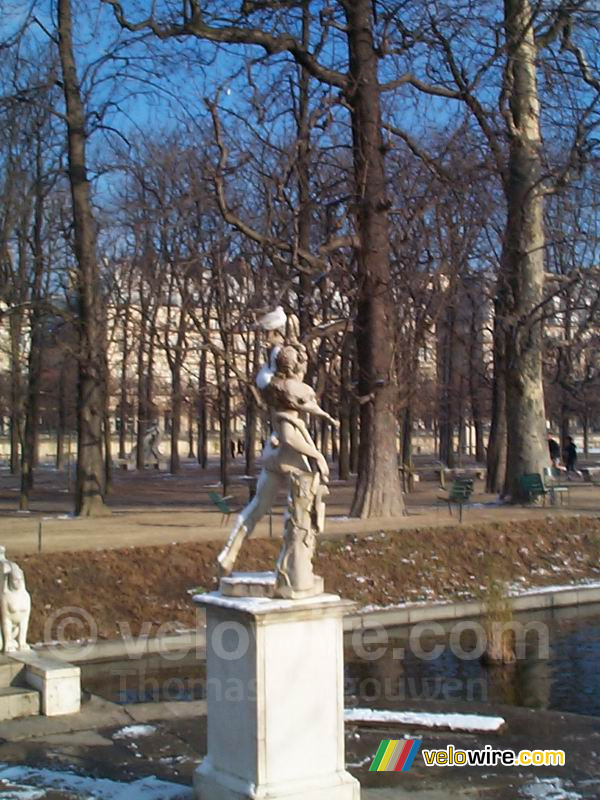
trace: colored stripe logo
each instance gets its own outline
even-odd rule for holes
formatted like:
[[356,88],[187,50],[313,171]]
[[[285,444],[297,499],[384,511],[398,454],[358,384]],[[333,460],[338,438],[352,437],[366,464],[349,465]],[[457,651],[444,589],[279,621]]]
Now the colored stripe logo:
[[419,739],[404,739],[402,740],[383,740],[380,745],[369,771],[389,772],[396,771],[408,771],[412,765],[415,757],[423,741]]

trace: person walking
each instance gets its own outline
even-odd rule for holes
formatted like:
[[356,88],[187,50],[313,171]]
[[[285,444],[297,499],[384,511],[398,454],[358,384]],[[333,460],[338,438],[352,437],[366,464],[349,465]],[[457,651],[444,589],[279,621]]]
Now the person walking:
[[566,468],[569,478],[572,472],[576,474],[577,448],[572,437],[568,437],[567,444],[564,455]]
[[551,463],[554,468],[558,468],[560,460],[560,448],[558,442],[554,439],[552,435],[548,435],[548,440],[549,454]]

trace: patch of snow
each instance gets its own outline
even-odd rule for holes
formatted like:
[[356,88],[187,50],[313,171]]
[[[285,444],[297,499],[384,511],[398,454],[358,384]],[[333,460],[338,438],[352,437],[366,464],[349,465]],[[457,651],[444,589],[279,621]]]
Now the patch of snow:
[[[399,603],[394,603],[385,605],[369,604],[364,606],[359,609],[359,613],[363,613],[367,614],[371,612],[376,612],[380,611],[413,608],[431,604],[427,601],[423,600],[423,601],[419,600],[415,601]],[[442,602],[438,605],[441,607],[451,605],[447,602]]]
[[347,521],[351,518],[347,516],[332,516],[327,518],[329,519],[327,520],[336,522],[338,521],[342,522],[343,521]]
[[534,782],[521,787],[520,794],[528,800],[582,800],[583,796],[576,792],[566,789],[567,783],[560,778],[535,778]]
[[226,583],[247,585],[258,584],[270,585],[275,583],[276,579],[276,574],[273,570],[268,572],[254,572],[242,573],[234,572],[225,579]]
[[[39,769],[23,766],[11,766],[0,763],[0,783],[13,783],[22,791],[28,790],[29,794],[14,794],[15,800],[36,800],[47,795],[45,791],[41,794],[33,792],[40,788],[73,793],[83,800],[160,800],[193,800],[195,795],[192,789],[180,784],[160,780],[153,776],[148,777],[129,783],[95,778],[66,771],[56,771],[48,769]],[[4,800],[12,796],[2,793],[0,797]]]
[[353,768],[357,769],[365,766],[373,761],[375,757],[375,754],[364,758],[357,762],[348,763],[346,766],[349,768]]
[[576,583],[533,587],[526,589],[519,588],[517,592],[510,592],[511,596],[518,596],[536,594],[543,594],[553,592],[572,591],[573,589],[588,588],[600,588],[600,582],[589,580],[583,580]]
[[5,788],[9,784],[0,778],[0,797],[4,800],[40,800],[46,796],[46,791],[44,790],[33,789],[26,787],[13,784],[9,788]]
[[506,722],[502,717],[455,713],[437,713],[401,712],[360,708],[345,709],[344,716],[346,722],[388,723],[409,725],[413,725],[426,728],[443,728],[453,730],[481,732],[497,731]]
[[142,737],[151,735],[157,732],[157,730],[154,726],[150,725],[137,724],[124,727],[115,733],[112,738],[115,739],[124,739]]
[[305,605],[314,603],[318,601],[324,603],[337,603],[340,599],[338,595],[324,594],[304,599],[297,599],[296,600],[247,597],[230,597],[222,595],[218,592],[212,592],[192,596],[193,601],[205,605],[212,605],[224,608],[231,608],[246,611],[252,613],[259,613],[265,611],[286,610],[292,608],[299,610]]

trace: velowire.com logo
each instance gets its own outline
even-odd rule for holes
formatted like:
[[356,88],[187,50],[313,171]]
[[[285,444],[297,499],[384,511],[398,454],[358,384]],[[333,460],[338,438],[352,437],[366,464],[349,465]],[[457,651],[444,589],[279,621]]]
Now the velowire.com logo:
[[420,739],[405,739],[401,740],[383,740],[380,745],[369,771],[389,772],[396,771],[400,771],[405,772],[409,770],[420,747],[422,742]]

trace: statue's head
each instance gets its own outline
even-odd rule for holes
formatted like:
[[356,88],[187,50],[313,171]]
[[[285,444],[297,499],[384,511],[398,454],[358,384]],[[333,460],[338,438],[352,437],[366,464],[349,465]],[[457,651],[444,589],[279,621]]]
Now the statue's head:
[[11,591],[16,591],[25,586],[24,572],[18,565],[13,563],[11,566],[11,570],[8,574],[8,586]]
[[291,377],[295,375],[299,360],[299,356],[295,347],[287,345],[281,348],[277,355],[276,365],[277,369],[277,374],[286,377]]
[[306,373],[307,365],[307,353],[305,348],[301,343],[285,344],[277,354],[276,366],[277,374],[286,378],[294,378],[302,381]]

